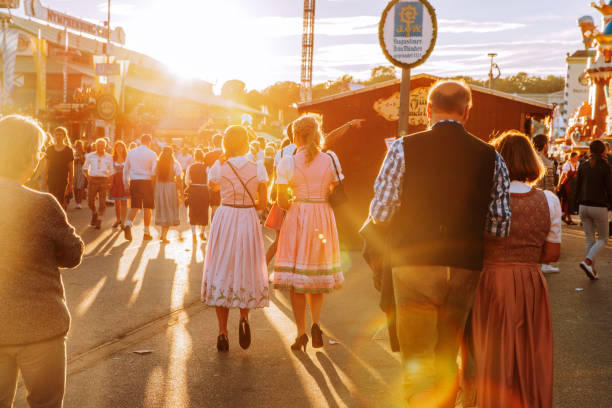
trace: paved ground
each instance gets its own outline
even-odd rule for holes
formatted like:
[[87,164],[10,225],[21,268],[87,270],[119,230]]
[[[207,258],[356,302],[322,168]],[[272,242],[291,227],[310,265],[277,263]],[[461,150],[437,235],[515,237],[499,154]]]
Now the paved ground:
[[[193,245],[189,231],[183,231],[184,241],[173,230],[170,244],[162,245],[157,241],[142,245],[142,228],[136,227],[133,241],[128,244],[117,231],[110,231],[112,207],[100,232],[87,227],[88,210],[72,210],[68,213],[87,243],[85,260],[78,269],[62,272],[69,306],[74,318],[68,342],[68,381],[65,406],[69,408],[162,407],[396,407],[401,400],[399,357],[390,351],[382,325],[384,317],[377,307],[377,292],[372,288],[370,274],[357,253],[343,253],[346,276],[346,287],[325,299],[322,322],[323,331],[339,344],[326,343],[323,349],[294,354],[288,349],[295,335],[289,301],[285,294],[276,291],[269,308],[252,312],[253,345],[246,352],[237,345],[237,312],[230,314],[230,354],[220,355],[215,350],[217,330],[215,312],[199,303],[204,245],[200,242]],[[601,279],[592,284],[576,266],[582,256],[583,235],[578,226],[565,229],[560,274],[548,275],[555,340],[555,408],[609,408],[612,404],[612,306],[612,245],[607,247],[599,264]],[[24,407],[24,390],[20,389],[16,406]],[[135,351],[151,352],[138,355]]]

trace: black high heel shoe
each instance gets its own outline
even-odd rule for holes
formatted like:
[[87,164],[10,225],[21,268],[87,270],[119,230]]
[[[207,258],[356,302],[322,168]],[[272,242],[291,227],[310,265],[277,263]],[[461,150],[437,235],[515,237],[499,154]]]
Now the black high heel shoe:
[[315,348],[319,348],[323,347],[323,341],[322,337],[323,333],[318,324],[313,324],[311,328],[312,343],[312,347]]
[[239,342],[240,346],[244,349],[248,349],[251,343],[251,333],[249,324],[246,318],[241,318],[239,324]]
[[218,335],[217,344],[217,348],[218,352],[228,352],[229,350],[229,343],[227,335],[223,334]]
[[307,335],[303,334],[302,336],[297,337],[295,343],[291,345],[291,349],[294,350],[299,350],[303,348],[303,351],[306,352],[307,344],[309,339]]

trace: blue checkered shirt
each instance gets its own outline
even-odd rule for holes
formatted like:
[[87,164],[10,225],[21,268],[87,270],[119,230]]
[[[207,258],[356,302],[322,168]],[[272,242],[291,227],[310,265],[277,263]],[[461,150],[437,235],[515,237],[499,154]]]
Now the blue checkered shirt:
[[[405,164],[404,151],[402,139],[398,139],[394,142],[387,155],[374,185],[374,197],[370,206],[370,216],[377,222],[389,222],[401,204],[400,196],[402,196],[403,178],[405,171]],[[505,237],[509,236],[511,216],[509,187],[510,183],[508,170],[502,157],[496,151],[496,159],[493,177],[493,183],[485,228],[489,234],[499,237]]]

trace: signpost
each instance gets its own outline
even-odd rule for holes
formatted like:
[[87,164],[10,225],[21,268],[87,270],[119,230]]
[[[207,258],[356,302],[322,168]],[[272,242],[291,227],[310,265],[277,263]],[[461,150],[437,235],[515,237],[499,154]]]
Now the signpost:
[[409,123],[410,87],[410,70],[424,63],[433,51],[437,37],[437,20],[435,11],[427,0],[391,0],[383,12],[379,25],[379,41],[384,54],[393,65],[402,68],[402,77],[400,91],[400,105],[398,125],[398,136],[402,137],[407,134]]

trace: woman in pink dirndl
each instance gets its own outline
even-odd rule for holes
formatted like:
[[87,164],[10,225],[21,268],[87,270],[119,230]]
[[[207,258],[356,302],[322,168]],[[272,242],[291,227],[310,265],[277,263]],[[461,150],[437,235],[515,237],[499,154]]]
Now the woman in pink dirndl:
[[[281,207],[289,208],[281,229],[273,276],[274,288],[290,291],[292,306],[297,328],[297,338],[291,348],[295,350],[305,349],[308,342],[305,319],[306,300],[308,300],[313,324],[311,328],[312,346],[316,348],[324,346],[319,321],[324,294],[340,287],[344,279],[341,269],[340,250],[334,213],[328,201],[328,197],[333,188],[343,178],[337,157],[331,152],[324,153],[320,151],[322,136],[319,119],[314,115],[304,115],[293,123],[294,140],[298,148],[297,154],[282,159],[278,167],[278,202]],[[289,204],[289,188],[293,192],[294,200]],[[332,160],[334,160],[338,170],[336,173]]]
[[250,161],[244,156],[248,151],[248,137],[245,129],[240,126],[231,126],[226,130],[223,140],[223,144],[226,160],[217,161],[209,171],[209,182],[213,188],[220,188],[221,203],[212,222],[206,251],[202,289],[202,300],[208,305],[216,308],[219,327],[217,342],[218,351],[228,351],[229,345],[227,325],[229,308],[240,308],[239,343],[242,348],[249,348],[251,341],[251,333],[248,321],[250,310],[269,306],[269,285],[262,230],[256,209],[266,208],[267,202],[266,184],[268,177],[263,164]]

